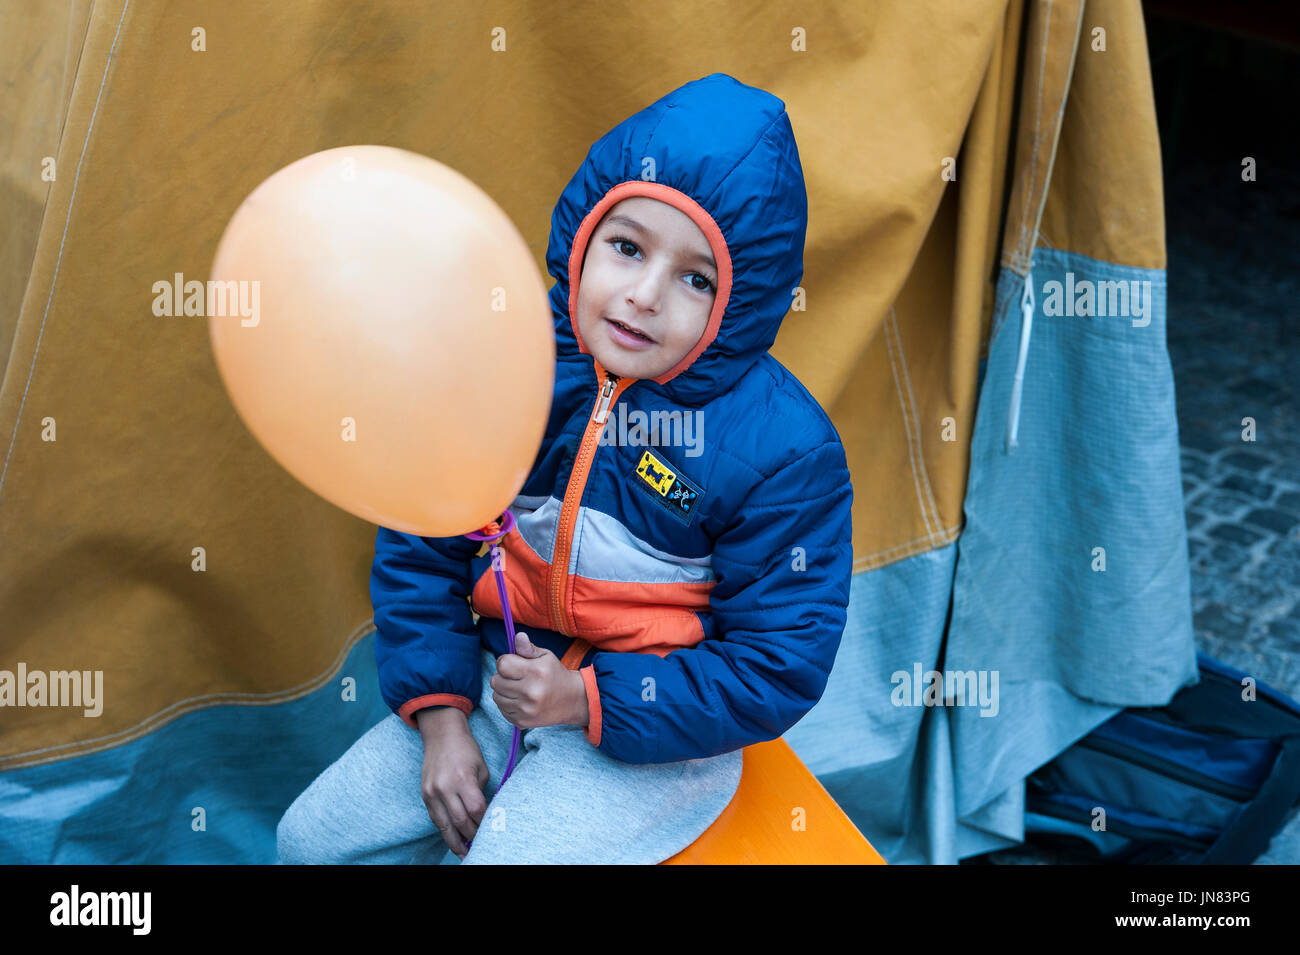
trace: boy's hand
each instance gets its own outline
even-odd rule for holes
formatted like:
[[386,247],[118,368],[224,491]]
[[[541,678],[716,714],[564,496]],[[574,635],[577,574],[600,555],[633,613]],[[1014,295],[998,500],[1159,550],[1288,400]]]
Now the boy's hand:
[[513,725],[523,729],[562,724],[586,726],[589,720],[585,685],[580,673],[566,669],[557,657],[549,650],[533,645],[524,631],[515,634],[515,654],[503,654],[497,660],[498,671],[490,680],[494,700],[504,717]]
[[487,800],[482,790],[489,780],[489,772],[479,747],[471,732],[465,715],[453,706],[423,708],[415,716],[424,742],[424,756],[421,774],[421,794],[430,818],[450,850],[463,859],[487,809]]

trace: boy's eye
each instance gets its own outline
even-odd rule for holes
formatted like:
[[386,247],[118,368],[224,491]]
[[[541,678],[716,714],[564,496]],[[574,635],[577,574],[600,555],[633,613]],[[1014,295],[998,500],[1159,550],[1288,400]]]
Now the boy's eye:
[[[608,240],[611,244],[621,255],[634,256],[638,246],[632,241],[622,237],[615,237]],[[711,291],[715,290],[714,283],[708,277],[696,271],[691,277],[692,287],[697,291]],[[703,287],[693,283],[696,277],[704,282]],[[634,251],[630,254],[623,251],[624,246],[631,247]]]

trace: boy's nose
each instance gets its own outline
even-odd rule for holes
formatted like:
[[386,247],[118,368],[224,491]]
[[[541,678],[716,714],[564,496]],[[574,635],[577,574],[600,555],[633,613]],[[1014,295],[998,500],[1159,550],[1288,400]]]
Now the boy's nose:
[[638,280],[628,291],[627,299],[638,307],[637,308],[656,315],[662,293],[662,278],[647,273]]

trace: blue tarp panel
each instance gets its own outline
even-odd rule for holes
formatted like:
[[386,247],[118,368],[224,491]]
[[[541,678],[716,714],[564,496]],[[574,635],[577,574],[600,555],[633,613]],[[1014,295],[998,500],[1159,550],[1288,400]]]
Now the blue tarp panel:
[[[1197,676],[1172,370],[1165,347],[1165,272],[1119,266],[1064,251],[1039,248],[1031,271],[1034,299],[1016,448],[1006,453],[1011,387],[1020,351],[1023,278],[1004,269],[999,277],[988,363],[981,386],[962,534],[955,544],[855,577],[848,626],[826,694],[786,738],[887,860],[894,863],[946,863],[1023,840],[1025,777],[1125,706],[1161,706]],[[895,706],[891,676],[917,668],[953,672],[997,675],[997,706]],[[1118,296],[1118,281],[1142,297],[1128,300],[1127,314],[1083,315],[1067,307],[1054,316],[1053,282],[1084,305],[1084,288]],[[953,597],[945,642],[944,629],[948,593]]]

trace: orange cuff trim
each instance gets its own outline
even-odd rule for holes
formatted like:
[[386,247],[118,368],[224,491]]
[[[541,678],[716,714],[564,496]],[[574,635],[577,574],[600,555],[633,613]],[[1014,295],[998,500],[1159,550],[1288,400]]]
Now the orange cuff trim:
[[566,669],[576,670],[587,651],[591,649],[592,644],[580,637],[575,637],[561,660]]
[[413,699],[402,705],[398,712],[399,717],[409,726],[415,729],[419,728],[414,716],[415,712],[421,709],[433,706],[448,705],[458,707],[468,718],[473,708],[473,704],[468,698],[455,694],[439,693],[421,696]]
[[598,747],[601,741],[602,723],[602,713],[599,692],[593,664],[579,670],[585,684],[589,714],[589,720],[588,725],[585,729],[585,736],[588,742]]

